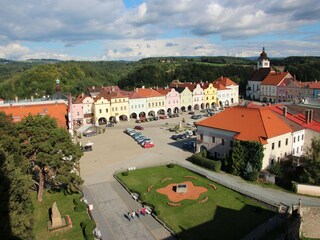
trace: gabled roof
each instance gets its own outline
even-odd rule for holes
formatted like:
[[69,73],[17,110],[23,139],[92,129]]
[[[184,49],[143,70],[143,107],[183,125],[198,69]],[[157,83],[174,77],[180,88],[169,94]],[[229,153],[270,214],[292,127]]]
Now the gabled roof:
[[320,89],[320,82],[316,81],[314,82],[309,82],[308,86],[310,87],[308,88],[315,89]]
[[52,102],[54,103],[38,104],[31,104],[27,105],[27,104],[20,105],[6,106],[2,106],[0,107],[0,111],[2,111],[6,114],[9,115],[11,114],[13,118],[13,122],[20,122],[22,119],[30,114],[33,115],[48,115],[56,119],[57,121],[58,126],[63,128],[67,128],[66,116],[67,114],[67,104],[63,102],[56,103]]
[[136,88],[136,92],[142,97],[150,98],[151,97],[160,97],[164,96],[164,95],[153,89],[147,88]]
[[212,85],[213,83],[213,87],[214,87],[218,90],[228,90],[230,89],[226,88],[226,86],[218,82],[213,82]]
[[79,104],[83,103],[84,99],[88,97],[90,97],[84,94],[79,94],[74,102],[74,104]]
[[160,88],[155,91],[157,91],[161,94],[163,95],[167,95],[171,90],[170,88]]
[[218,83],[226,87],[227,86],[235,86],[239,85],[235,83],[235,82],[228,78],[222,76],[214,81],[213,82],[213,86],[216,83]]
[[270,109],[266,108],[258,108],[236,107],[232,107],[222,112],[212,116],[204,120],[197,122],[197,125],[206,127],[219,129],[227,131],[236,132],[234,139],[238,140],[247,141],[256,141],[266,145],[268,139],[274,137],[288,133],[292,132],[292,129],[288,126],[274,113]]
[[291,74],[287,72],[280,72],[282,73],[276,72],[270,72],[266,77],[261,83],[261,85],[270,85],[277,86],[286,78],[292,78]]
[[252,81],[263,81],[266,77],[271,71],[271,68],[261,68],[257,70],[256,69],[251,80]]

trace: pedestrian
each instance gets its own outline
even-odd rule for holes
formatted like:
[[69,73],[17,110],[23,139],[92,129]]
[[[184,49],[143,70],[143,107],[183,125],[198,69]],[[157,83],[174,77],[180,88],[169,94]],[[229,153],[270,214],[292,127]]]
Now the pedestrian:
[[131,213],[131,217],[133,220],[135,216],[135,212],[133,210]]
[[137,217],[140,218],[140,215],[139,212],[140,214],[139,209],[135,212]]

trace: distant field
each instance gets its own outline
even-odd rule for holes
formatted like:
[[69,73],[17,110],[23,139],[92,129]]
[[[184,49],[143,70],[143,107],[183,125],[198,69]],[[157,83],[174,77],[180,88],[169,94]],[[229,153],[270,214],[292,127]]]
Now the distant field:
[[[240,194],[215,183],[213,184],[218,188],[215,190],[208,185],[211,181],[199,175],[179,166],[172,168],[165,166],[155,167],[130,171],[128,176],[117,175],[131,190],[141,193],[143,201],[150,203],[155,206],[160,218],[164,220],[172,229],[184,239],[239,239],[264,222],[275,214],[258,203]],[[203,194],[196,200],[181,200],[182,206],[174,207],[168,205],[169,200],[166,195],[160,194],[156,190],[164,187],[171,183],[180,183],[185,181],[192,181],[194,185],[204,187],[209,190]],[[209,199],[205,202],[200,204],[198,201],[207,197]],[[198,179],[189,178],[185,178],[185,176],[194,176]],[[166,178],[172,178],[172,180],[160,181]],[[153,186],[150,192],[147,191],[152,184]]]

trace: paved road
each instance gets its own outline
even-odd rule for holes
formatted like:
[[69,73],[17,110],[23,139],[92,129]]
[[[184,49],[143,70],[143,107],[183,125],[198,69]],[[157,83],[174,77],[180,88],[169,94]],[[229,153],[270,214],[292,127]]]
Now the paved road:
[[186,114],[179,119],[177,118],[139,124],[145,127],[143,134],[150,137],[156,145],[153,149],[143,149],[130,137],[122,132],[126,127],[132,127],[137,124],[130,122],[125,122],[117,124],[114,128],[106,128],[106,133],[89,138],[82,138],[81,141],[84,144],[89,140],[94,143],[92,152],[86,152],[80,161],[81,167],[81,176],[85,180],[84,187],[84,193],[89,202],[94,204],[94,208],[93,215],[97,222],[99,229],[102,231],[103,239],[171,239],[170,233],[157,222],[149,216],[129,222],[123,215],[129,211],[140,207],[113,177],[113,173],[118,170],[124,170],[130,167],[145,167],[157,164],[165,164],[173,161],[203,171],[207,176],[217,180],[217,182],[223,182],[232,187],[242,191],[257,195],[269,201],[277,204],[282,202],[288,205],[296,204],[301,197],[303,205],[320,206],[320,199],[296,195],[273,189],[263,188],[257,185],[248,183],[238,177],[223,173],[216,173],[205,170],[185,160],[192,153],[181,149],[182,142],[175,142],[170,139],[171,134],[166,128],[177,125],[183,117],[188,122],[190,117]]

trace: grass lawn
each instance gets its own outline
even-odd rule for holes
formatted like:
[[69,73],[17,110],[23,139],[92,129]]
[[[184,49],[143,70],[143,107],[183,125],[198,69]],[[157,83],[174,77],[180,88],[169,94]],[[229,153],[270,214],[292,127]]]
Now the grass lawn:
[[[35,239],[42,240],[48,239],[53,240],[85,240],[80,225],[81,222],[89,218],[87,212],[75,212],[74,207],[73,198],[80,197],[80,195],[65,195],[62,193],[51,193],[45,192],[43,196],[43,202],[37,202],[36,197],[36,193],[33,194],[34,216],[35,221],[34,224],[34,231]],[[47,223],[50,219],[49,218],[49,210],[52,206],[55,201],[56,203],[62,218],[63,217],[69,214],[74,228],[65,231],[60,232],[50,233],[47,230]]]
[[[128,176],[124,176],[120,173],[117,175],[129,189],[140,193],[143,201],[150,203],[155,206],[161,218],[178,234],[184,239],[239,239],[274,215],[275,213],[267,209],[262,205],[253,200],[220,185],[216,183],[214,183],[218,190],[214,190],[208,185],[211,181],[197,174],[179,166],[175,165],[174,169],[163,166],[130,171]],[[171,183],[180,183],[186,181],[192,181],[194,185],[206,187],[209,190],[201,195],[198,200],[184,200],[178,203],[184,203],[179,207],[168,206],[166,202],[170,202],[166,195],[156,192],[156,189],[164,187]],[[209,199],[204,203],[200,204],[197,202],[205,197]],[[183,176],[196,176],[198,179],[186,178]],[[172,178],[172,180],[161,182],[163,178]],[[148,186],[154,185],[151,191],[147,192]]]

